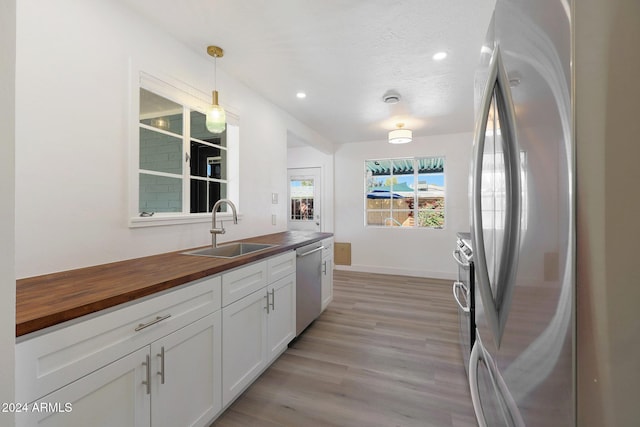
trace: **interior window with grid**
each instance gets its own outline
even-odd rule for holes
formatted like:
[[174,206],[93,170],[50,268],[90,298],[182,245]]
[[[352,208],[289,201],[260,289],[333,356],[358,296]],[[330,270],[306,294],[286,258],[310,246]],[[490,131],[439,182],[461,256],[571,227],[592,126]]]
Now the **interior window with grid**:
[[419,158],[365,160],[366,191],[365,196],[365,220],[367,226],[388,227],[435,228],[443,228],[445,224],[445,157],[421,157]]
[[138,214],[142,216],[182,213],[186,214],[210,212],[213,205],[217,200],[227,197],[228,185],[227,139],[229,133],[235,134],[233,125],[228,124],[226,130],[220,134],[212,134],[205,127],[205,114],[146,89],[140,87],[139,142],[138,198]]

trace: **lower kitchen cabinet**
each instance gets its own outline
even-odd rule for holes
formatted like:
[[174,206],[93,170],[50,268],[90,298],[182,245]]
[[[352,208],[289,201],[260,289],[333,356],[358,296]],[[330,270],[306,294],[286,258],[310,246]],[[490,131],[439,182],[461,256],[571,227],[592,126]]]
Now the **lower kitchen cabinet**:
[[281,354],[287,347],[289,342],[295,338],[296,328],[296,288],[295,273],[275,282],[267,287],[268,295],[270,296],[269,307],[267,311],[267,350],[266,357],[267,363],[271,362]]
[[150,369],[151,377],[151,423],[153,427],[198,426],[207,426],[222,408],[221,391],[221,313],[218,311],[151,344],[151,365]]
[[28,411],[17,416],[17,427],[45,426],[50,427],[82,427],[94,425],[104,427],[167,427],[184,426],[203,427],[208,425],[221,409],[221,312],[217,311],[153,342],[148,345],[99,369],[26,406]]
[[222,379],[222,403],[224,407],[240,393],[258,376],[265,366],[264,352],[266,336],[267,320],[265,316],[267,303],[267,295],[265,290],[261,289],[237,301],[222,309],[223,334],[222,339],[222,356],[224,369]]
[[144,348],[128,355],[24,407],[25,411],[16,414],[16,427],[71,427],[90,426],[113,427],[137,427],[150,425],[150,395],[146,393],[142,383],[146,378],[146,364],[150,349]]
[[333,238],[329,238],[322,241],[322,245],[324,248],[322,252],[322,260],[321,293],[321,310],[324,311],[333,298],[333,262],[334,258],[333,243]]
[[277,357],[286,349],[288,344],[295,336],[295,274],[291,274],[223,308],[222,313],[223,320],[222,355],[224,369],[222,381],[223,385],[223,407],[227,406],[236,397]]

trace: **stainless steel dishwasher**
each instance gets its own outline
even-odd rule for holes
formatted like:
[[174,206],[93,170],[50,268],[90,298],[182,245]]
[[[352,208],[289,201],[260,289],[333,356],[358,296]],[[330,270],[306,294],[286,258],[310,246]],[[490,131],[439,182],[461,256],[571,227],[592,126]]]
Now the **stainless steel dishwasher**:
[[321,313],[321,271],[322,251],[324,248],[320,241],[297,249],[296,252],[297,259],[296,264],[296,336],[300,335]]

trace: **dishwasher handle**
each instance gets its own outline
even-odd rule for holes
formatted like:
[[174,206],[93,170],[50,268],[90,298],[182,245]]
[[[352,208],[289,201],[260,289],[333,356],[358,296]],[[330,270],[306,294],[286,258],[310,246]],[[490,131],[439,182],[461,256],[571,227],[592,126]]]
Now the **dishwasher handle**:
[[311,254],[322,250],[326,248],[323,246],[321,246],[319,247],[304,253],[298,254],[297,253],[297,257],[305,257]]

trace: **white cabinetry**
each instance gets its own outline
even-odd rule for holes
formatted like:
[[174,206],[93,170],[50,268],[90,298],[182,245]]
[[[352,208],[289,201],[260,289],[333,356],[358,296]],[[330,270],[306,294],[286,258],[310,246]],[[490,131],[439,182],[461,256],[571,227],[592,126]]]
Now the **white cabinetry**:
[[213,277],[166,292],[140,302],[20,341],[16,346],[16,400],[27,403],[29,411],[16,417],[17,427],[54,426],[77,427],[90,425],[111,426],[206,426],[221,409],[221,320],[220,277]]
[[26,412],[21,412],[16,415],[16,427],[34,426],[53,427],[99,426],[110,427],[134,427],[150,425],[150,398],[142,384],[146,376],[146,370],[144,364],[149,354],[148,349],[144,348],[130,354],[26,406]]
[[151,388],[151,419],[153,427],[197,426],[207,426],[221,408],[221,313],[218,311],[151,344]]
[[[223,291],[230,295],[237,295],[236,299],[228,298],[229,305],[222,308],[223,325],[222,348],[223,370],[223,408],[230,403],[278,356],[286,349],[288,344],[295,336],[295,253],[289,252],[266,260],[222,275]],[[261,271],[267,272],[259,289],[247,295],[238,289],[253,289],[257,286],[256,279]],[[230,280],[234,285],[225,286]],[[246,280],[238,280],[242,276]]]
[[333,238],[329,238],[322,241],[322,245],[324,248],[322,252],[322,269],[321,292],[321,298],[322,302],[321,309],[323,312],[333,298],[333,260],[334,256],[333,245]]

